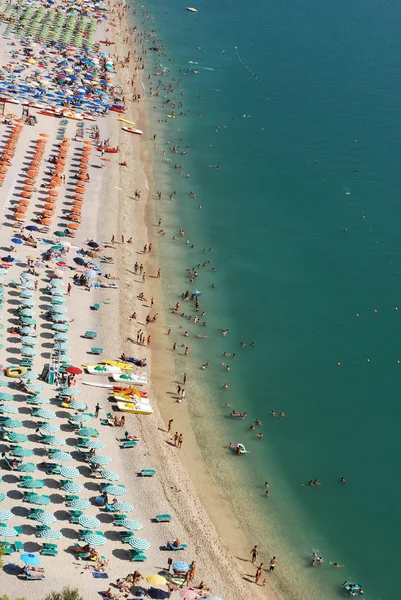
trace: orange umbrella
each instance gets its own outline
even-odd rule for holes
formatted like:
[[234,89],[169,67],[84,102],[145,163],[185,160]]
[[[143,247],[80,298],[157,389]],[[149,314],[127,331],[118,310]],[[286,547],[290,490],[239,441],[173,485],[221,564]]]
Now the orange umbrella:
[[51,196],[47,196],[42,200],[45,202],[47,202],[55,204],[57,200],[57,198]]
[[70,214],[70,219],[74,221],[79,222],[81,221],[81,215]]
[[58,191],[53,189],[52,189],[48,191],[49,196],[54,196],[54,197],[58,196]]
[[49,216],[53,216],[54,214],[54,210],[43,210],[42,213],[43,216],[45,217]]
[[82,207],[83,203],[83,201],[79,200],[74,200],[73,202],[73,206],[75,206]]
[[72,210],[71,208],[71,213],[79,215],[81,215],[81,207],[75,206],[73,206]]
[[51,224],[51,219],[47,218],[41,218],[40,223],[43,224],[47,225]]
[[26,212],[28,207],[24,205],[20,204],[15,208],[15,212],[23,213]]
[[21,213],[15,213],[14,217],[15,217],[16,220],[25,220],[25,215]]
[[40,133],[39,136],[44,137],[46,137],[47,139],[48,135],[49,134],[44,133]]
[[72,222],[74,223],[69,223],[68,226],[69,229],[74,229],[74,230],[78,229],[80,224],[78,223],[76,223]]
[[31,191],[33,190],[33,186],[31,185],[26,185],[23,187],[23,191]]
[[25,206],[29,206],[30,202],[29,200],[25,199],[19,199],[19,204]]
[[50,203],[46,203],[44,206],[44,208],[48,210],[53,210],[54,212],[55,206],[55,205]]
[[33,195],[29,192],[21,192],[20,196],[21,195],[24,198],[31,198],[32,196]]

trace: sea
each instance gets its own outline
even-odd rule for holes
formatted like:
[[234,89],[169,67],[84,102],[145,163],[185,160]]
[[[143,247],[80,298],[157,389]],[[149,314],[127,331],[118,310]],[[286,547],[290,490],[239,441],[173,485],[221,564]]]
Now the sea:
[[[230,504],[235,518],[252,544],[243,551],[246,558],[255,543],[265,564],[275,554],[278,563],[273,580],[287,600],[347,598],[342,582],[360,583],[369,600],[391,600],[398,590],[401,528],[400,427],[401,344],[400,339],[401,301],[401,136],[399,100],[401,89],[401,4],[393,0],[311,0],[229,1],[193,0],[197,13],[178,0],[149,1],[129,5],[138,11],[135,22],[144,36],[147,53],[144,81],[154,146],[154,189],[162,192],[162,199],[157,201],[164,297],[172,309],[179,300],[184,317],[169,315],[171,346],[177,344],[174,356],[178,375],[187,370],[186,402],[203,457]],[[180,297],[186,291],[199,293],[200,311]],[[248,453],[239,456],[227,447],[228,442],[244,444]],[[324,559],[322,565],[311,567],[313,551]],[[231,410],[247,414],[245,419],[230,417]],[[198,274],[190,284],[187,268]],[[244,574],[255,574],[245,562]],[[263,423],[250,429],[256,418]]]

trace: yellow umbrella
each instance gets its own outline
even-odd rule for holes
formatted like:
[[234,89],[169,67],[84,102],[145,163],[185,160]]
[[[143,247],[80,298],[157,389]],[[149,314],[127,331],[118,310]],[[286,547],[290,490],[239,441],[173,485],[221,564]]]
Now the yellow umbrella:
[[160,586],[158,587],[165,585],[167,582],[166,578],[157,574],[153,574],[151,575],[145,577],[145,578],[150,584],[156,586]]

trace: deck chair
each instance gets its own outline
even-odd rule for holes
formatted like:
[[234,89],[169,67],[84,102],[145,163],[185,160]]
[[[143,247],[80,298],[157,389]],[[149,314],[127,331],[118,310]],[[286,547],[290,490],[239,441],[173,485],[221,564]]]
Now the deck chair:
[[125,448],[131,448],[136,446],[137,445],[137,441],[133,440],[126,440],[128,441],[124,441],[122,447]]
[[88,339],[95,339],[97,336],[97,332],[93,331],[86,331],[84,337]]
[[141,476],[144,477],[152,477],[156,475],[157,471],[154,469],[143,469],[140,473]]
[[172,518],[173,517],[169,514],[157,514],[155,518],[157,522],[171,522]]

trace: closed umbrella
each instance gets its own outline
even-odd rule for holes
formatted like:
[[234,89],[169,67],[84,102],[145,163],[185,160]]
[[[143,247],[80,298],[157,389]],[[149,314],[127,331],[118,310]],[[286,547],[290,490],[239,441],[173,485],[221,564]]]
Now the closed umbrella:
[[20,556],[20,560],[26,564],[26,565],[33,566],[40,564],[40,558],[38,555],[31,553],[24,553]]
[[76,388],[70,387],[72,388],[64,387],[58,392],[62,395],[71,396],[75,396],[80,394],[80,390]]
[[30,473],[34,472],[37,470],[37,466],[33,463],[28,463],[30,462],[26,463],[23,463],[19,464],[17,468],[19,472]]
[[52,455],[52,460],[54,460],[58,462],[66,462],[71,460],[72,459],[72,455],[70,453],[61,451],[58,451],[53,454]]
[[69,503],[69,506],[74,509],[84,509],[89,507],[90,506],[90,502],[88,500],[84,499],[76,499]]
[[5,427],[15,429],[22,427],[23,425],[21,421],[12,419],[10,418],[8,418],[4,421],[3,426]]
[[119,501],[114,504],[113,503],[113,508],[117,511],[129,512],[133,510],[134,510],[134,506],[124,501]]
[[49,529],[51,530],[47,530],[39,531],[38,533],[39,537],[51,540],[57,540],[61,538],[62,538],[62,534],[60,531],[56,531]]
[[0,537],[9,538],[15,537],[18,536],[18,532],[13,528],[5,527],[0,527]]
[[89,534],[83,536],[83,540],[88,544],[91,546],[101,546],[105,544],[106,542],[106,538],[100,535],[96,534]]
[[51,419],[55,418],[56,414],[52,411],[47,410],[40,408],[42,409],[37,410],[36,415],[37,416],[44,419]]
[[79,473],[78,469],[77,469],[73,467],[61,467],[60,472],[60,474],[64,477],[71,479],[78,477],[80,473]]
[[71,420],[78,423],[82,423],[87,422],[93,419],[94,417],[94,415],[82,413],[82,414],[73,415],[70,420]]
[[82,485],[80,484],[75,483],[71,482],[68,482],[62,486],[62,489],[67,492],[72,493],[76,493],[80,492],[84,489]]
[[87,410],[88,406],[84,403],[79,401],[74,400],[70,402],[70,408],[72,408],[76,410]]
[[103,455],[96,456],[96,455],[92,457],[88,460],[93,464],[98,465],[106,465],[110,463],[111,462],[111,458],[107,456]]
[[95,528],[99,526],[100,522],[97,518],[84,515],[81,515],[78,519],[79,524],[83,527],[88,528]]
[[132,538],[128,540],[128,542],[134,549],[141,550],[145,550],[150,547],[150,542],[145,539],[137,538]]
[[10,511],[4,510],[0,510],[0,521],[5,521],[10,519],[14,516],[13,515]]
[[108,470],[102,470],[101,473],[102,477],[107,480],[112,481],[117,481],[120,479],[120,475],[118,473]]
[[125,487],[121,485],[108,485],[110,486],[106,486],[105,491],[109,494],[115,496],[123,495],[127,492],[126,491]]
[[[102,442],[97,440],[85,439],[87,440],[83,440],[80,444],[80,446],[91,449],[100,449],[104,448],[105,444]],[[79,430],[80,434],[82,430]]]
[[44,524],[49,525],[53,523],[57,520],[55,516],[51,513],[36,513],[31,517],[40,523]]
[[39,430],[41,434],[45,434],[54,433],[58,432],[60,428],[59,427],[57,424],[49,423],[44,423],[40,428]]
[[65,439],[52,436],[51,436],[48,441],[49,445],[56,446],[62,446],[66,445],[66,441]]
[[12,405],[3,405],[1,406],[0,407],[0,412],[4,414],[4,413],[9,414],[18,414],[18,408]]
[[[143,527],[142,523],[138,522],[138,521],[126,519],[127,520],[122,521],[121,524],[122,526],[131,531],[139,531]],[[154,584],[157,585],[164,585],[162,584]]]
[[30,449],[19,447],[20,448],[16,448],[12,451],[12,455],[18,457],[29,457],[33,455],[34,455],[34,451],[31,449]]

